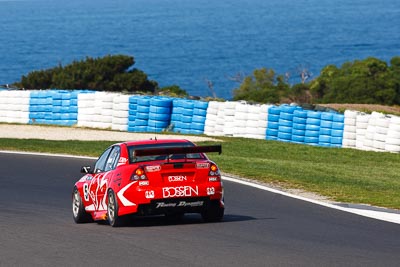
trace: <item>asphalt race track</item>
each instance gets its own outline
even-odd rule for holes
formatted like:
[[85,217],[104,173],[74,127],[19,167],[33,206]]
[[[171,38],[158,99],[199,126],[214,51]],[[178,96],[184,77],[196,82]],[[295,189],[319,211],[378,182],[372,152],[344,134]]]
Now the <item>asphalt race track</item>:
[[92,160],[56,157],[10,154],[0,154],[0,266],[206,266],[400,266],[400,225],[375,220],[327,208],[282,196],[258,189],[230,182],[225,182],[226,215],[222,223],[203,223],[199,215],[193,214],[186,215],[182,222],[168,222],[162,217],[142,218],[125,227],[113,228],[107,225],[95,223],[76,225],[72,219],[71,202],[71,193],[73,184],[80,176],[80,166],[93,162]]

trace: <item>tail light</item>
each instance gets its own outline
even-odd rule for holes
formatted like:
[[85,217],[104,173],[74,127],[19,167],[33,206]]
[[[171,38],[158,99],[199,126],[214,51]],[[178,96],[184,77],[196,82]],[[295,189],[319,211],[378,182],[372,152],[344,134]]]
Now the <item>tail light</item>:
[[212,182],[219,182],[221,180],[220,173],[219,169],[218,168],[215,164],[211,164],[209,172],[209,181]]
[[131,177],[131,180],[135,181],[144,180],[148,180],[147,176],[146,176],[144,171],[143,168],[140,167],[136,169],[133,173]]
[[219,176],[220,174],[218,167],[214,164],[211,164],[209,174],[209,176]]

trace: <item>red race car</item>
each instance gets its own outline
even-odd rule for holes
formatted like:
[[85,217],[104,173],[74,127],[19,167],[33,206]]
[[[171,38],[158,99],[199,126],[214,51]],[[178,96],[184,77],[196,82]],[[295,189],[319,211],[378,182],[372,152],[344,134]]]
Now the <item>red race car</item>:
[[96,162],[93,170],[89,167],[82,167],[81,172],[86,174],[74,185],[72,200],[73,217],[76,223],[107,220],[111,226],[115,227],[123,224],[130,215],[156,215],[163,214],[175,218],[180,218],[185,213],[199,213],[206,222],[222,220],[224,213],[223,187],[219,169],[215,163],[209,160],[204,153],[211,152],[221,153],[221,145],[207,146],[197,146],[188,140],[146,140],[144,141],[134,141],[115,144],[106,149]]

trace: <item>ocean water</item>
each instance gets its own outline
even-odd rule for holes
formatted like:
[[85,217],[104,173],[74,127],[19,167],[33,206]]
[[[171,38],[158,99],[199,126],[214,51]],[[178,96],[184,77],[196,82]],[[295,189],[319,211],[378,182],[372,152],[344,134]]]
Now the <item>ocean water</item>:
[[372,56],[388,61],[394,56],[400,56],[400,1],[394,0],[200,0],[0,0],[0,84],[13,83],[31,71],[48,68],[82,59],[87,56],[96,57],[112,54],[127,54],[135,57],[136,67],[144,71],[162,86],[177,84],[193,95],[205,96],[212,95],[207,82],[211,82],[217,96],[229,99],[239,84],[231,79],[238,73],[247,75],[257,68],[265,67],[274,69],[278,74],[290,73],[292,83],[298,82],[298,69],[307,68],[316,77],[324,66],[331,64],[340,65],[345,62]]

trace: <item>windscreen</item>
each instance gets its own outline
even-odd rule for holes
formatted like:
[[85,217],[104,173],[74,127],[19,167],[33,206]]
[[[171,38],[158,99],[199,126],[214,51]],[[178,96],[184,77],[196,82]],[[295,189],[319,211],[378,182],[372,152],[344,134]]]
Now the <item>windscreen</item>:
[[152,144],[140,145],[128,146],[129,158],[130,163],[134,163],[148,161],[168,160],[187,159],[200,159],[204,158],[203,154],[199,153],[181,154],[160,155],[142,156],[135,156],[135,151],[138,150],[148,149],[161,148],[184,147],[194,147],[194,144],[189,142],[185,143],[166,143]]

